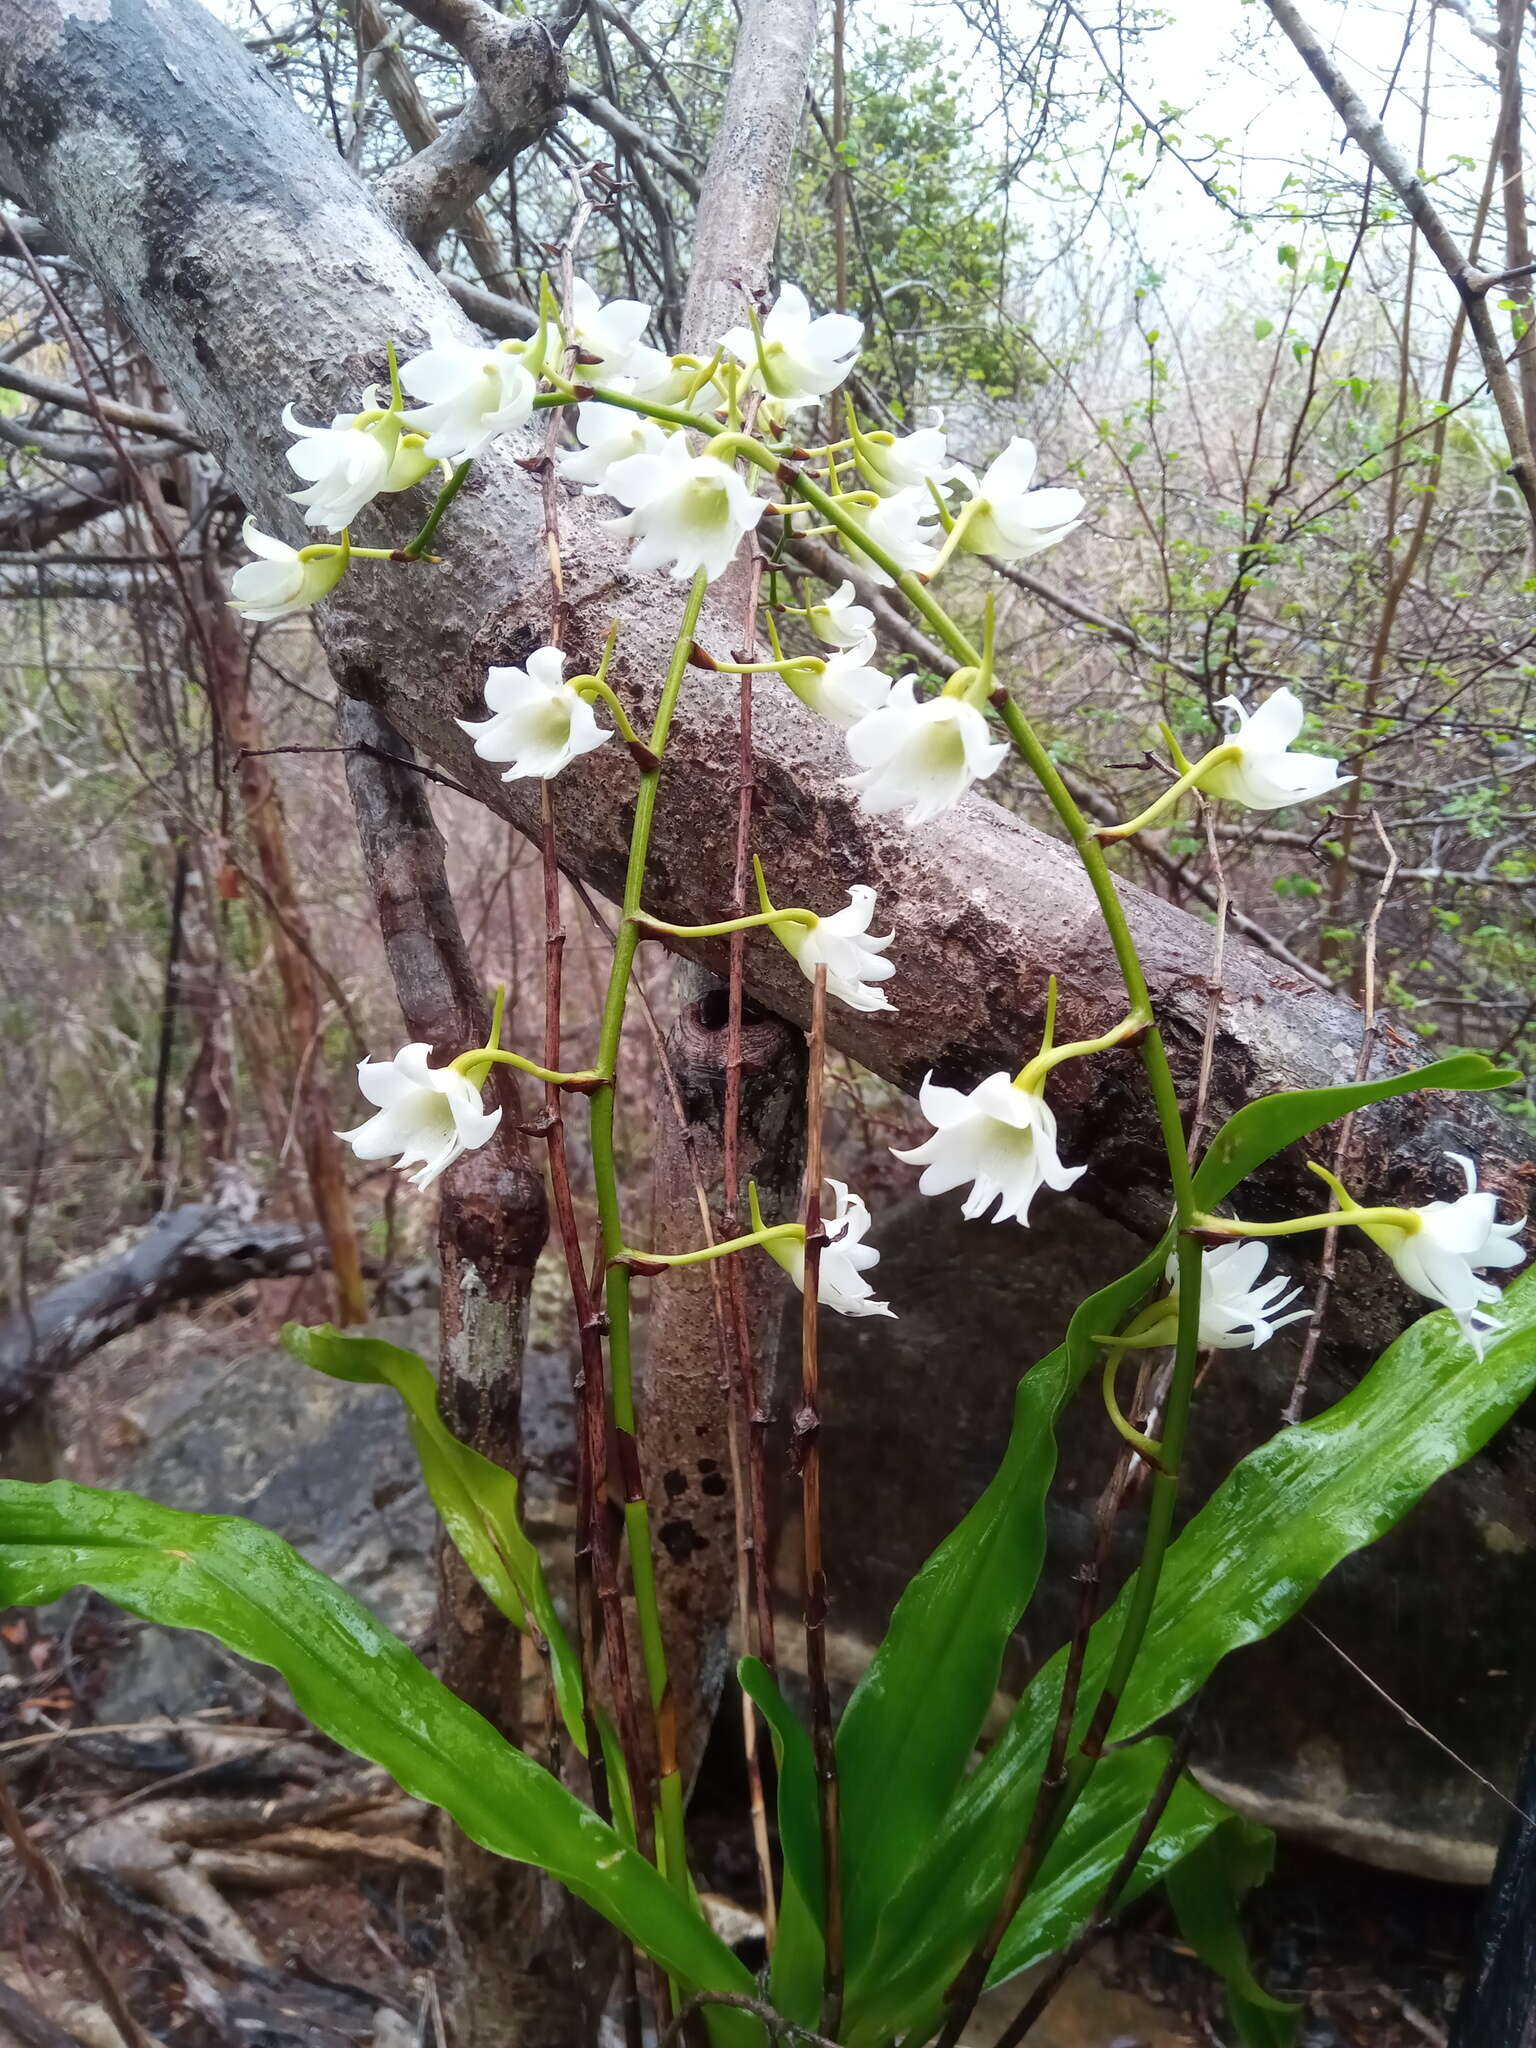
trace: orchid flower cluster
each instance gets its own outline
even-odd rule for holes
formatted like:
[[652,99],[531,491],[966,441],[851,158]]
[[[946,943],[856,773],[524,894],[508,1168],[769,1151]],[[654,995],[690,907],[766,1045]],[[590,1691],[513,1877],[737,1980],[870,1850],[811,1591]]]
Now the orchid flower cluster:
[[[488,349],[439,333],[424,352],[390,367],[390,392],[364,391],[361,408],[316,427],[285,411],[305,522],[340,539],[295,549],[247,523],[254,561],[236,574],[231,601],[253,620],[280,619],[327,597],[357,558],[421,560],[470,463],[545,407],[570,407],[573,444],[555,459],[566,485],[618,507],[606,528],[630,543],[629,568],[705,585],[723,576],[770,514],[786,535],[832,533],[871,596],[895,586],[957,644],[957,631],[928,593],[957,555],[1019,562],[1063,541],[1083,525],[1086,503],[1076,488],[1038,484],[1035,446],[1017,437],[978,474],[951,456],[942,421],[902,434],[868,427],[843,392],[862,340],[862,323],[842,313],[814,314],[803,292],[787,283],[767,313],[728,330],[709,354],[667,355],[644,340],[651,309],[636,301],[607,302],[577,279],[562,309],[545,282],[535,336]],[[767,562],[769,661],[728,663],[689,645],[687,657],[732,674],[775,674],[816,717],[843,733],[858,807],[923,830],[996,772],[1020,737],[995,674],[991,602],[983,642],[934,695],[880,666],[875,613],[848,576],[826,594],[790,600],[777,548]],[[1222,1242],[1203,1255],[1198,1337],[1205,1347],[1256,1346],[1305,1314],[1282,1279],[1265,1277],[1262,1237],[1344,1225],[1365,1230],[1413,1290],[1451,1311],[1478,1352],[1496,1328],[1497,1287],[1482,1275],[1520,1262],[1516,1235],[1466,1161],[1467,1194],[1420,1208],[1365,1210],[1337,1185],[1338,1209],[1274,1225],[1185,1217]],[[1122,1025],[1094,1040],[1054,1046],[1054,985],[1041,1050],[1017,1073],[993,1072],[967,1091],[924,1080],[918,1101],[932,1135],[894,1157],[921,1170],[918,1192],[935,1198],[964,1188],[963,1216],[1026,1225],[1040,1191],[1067,1192],[1087,1169],[1064,1164],[1045,1084],[1057,1064],[1144,1039],[1154,1023],[1143,989]],[[566,676],[567,655],[553,644],[486,675],[484,719],[460,721],[477,755],[511,779],[552,780],[618,736],[644,766],[648,755],[608,677],[613,635],[596,673]],[[378,1112],[344,1137],[361,1159],[394,1158],[425,1189],[465,1150],[488,1142],[500,1121],[479,1102],[491,1066],[504,1061],[560,1086],[600,1086],[609,1075],[554,1075],[502,1047],[492,1040],[435,1069],[423,1044],[359,1068],[360,1088]],[[1176,775],[1140,815],[1090,836],[1104,846],[1149,828],[1188,792],[1262,813],[1324,799],[1350,780],[1330,757],[1296,749],[1307,714],[1295,692],[1280,687],[1254,709],[1227,698],[1233,727],[1195,762],[1164,727]],[[681,928],[629,908],[632,935],[706,937],[762,927],[833,1000],[868,1016],[892,1012],[894,933],[875,935],[877,889],[861,881],[837,911],[775,906],[759,864],[757,914]],[[866,1204],[835,1180],[819,1267],[819,1300],[847,1316],[890,1316],[864,1276],[877,1262]],[[350,526],[378,498],[414,491],[440,470],[439,499],[405,550],[354,546]],[[803,1286],[806,1230],[755,1216],[753,1236],[663,1265],[757,1243]],[[1171,1343],[1178,1319],[1177,1262],[1169,1263],[1169,1289],[1115,1345]],[[791,422],[842,393],[845,436],[808,448],[791,438]],[[816,651],[785,653],[776,619],[798,618]],[[782,503],[756,489],[764,474],[787,493]]]

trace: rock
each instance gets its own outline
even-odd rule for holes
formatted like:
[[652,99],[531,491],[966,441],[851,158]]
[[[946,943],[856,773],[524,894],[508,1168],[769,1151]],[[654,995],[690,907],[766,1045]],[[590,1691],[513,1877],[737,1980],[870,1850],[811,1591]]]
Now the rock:
[[[1254,1817],[1385,1868],[1455,1882],[1485,1882],[1507,1810],[1467,1769],[1508,1787],[1536,1701],[1530,1578],[1536,1533],[1536,1433],[1519,1419],[1485,1452],[1440,1482],[1393,1533],[1344,1563],[1305,1612],[1275,1636],[1229,1657],[1205,1693],[1194,1749],[1195,1768],[1214,1790]],[[1141,1245],[1100,1213],[1068,1197],[1040,1202],[1030,1231],[964,1222],[957,1203],[912,1199],[879,1209],[882,1289],[899,1298],[899,1321],[823,1317],[821,1339],[827,1549],[834,1663],[851,1680],[878,1639],[899,1589],[985,1486],[1006,1442],[1015,1375],[1056,1345],[1078,1300],[1139,1257]],[[1116,1448],[1095,1386],[1083,1387],[1062,1424],[1059,1478],[1051,1497],[1047,1567],[1004,1679],[1014,1689],[1069,1634],[1078,1594],[1073,1575],[1092,1547],[1096,1501]],[[1190,1502],[1204,1498],[1247,1452],[1274,1432],[1293,1379],[1297,1331],[1255,1353],[1220,1354],[1196,1401],[1188,1468]],[[788,1656],[798,1654],[798,1537],[791,1530],[779,1556],[779,1580],[794,1620],[783,1639]],[[1315,1414],[1354,1383],[1325,1353],[1314,1376],[1309,1411]],[[1135,1564],[1140,1518],[1125,1513],[1114,1545],[1115,1584]],[[798,1331],[790,1330],[779,1371],[783,1388],[798,1375]],[[1355,1285],[1351,1253],[1341,1260],[1340,1286]],[[1460,1763],[1407,1719],[1409,1713],[1458,1755]]]
[[[1533,1703],[1529,1578],[1535,1533],[1536,1438],[1517,1420],[1489,1450],[1443,1481],[1397,1531],[1334,1573],[1304,1618],[1228,1660],[1205,1694],[1194,1748],[1195,1767],[1212,1789],[1255,1817],[1320,1844],[1407,1873],[1468,1883],[1486,1880],[1506,1809],[1407,1714],[1496,1785],[1510,1785]],[[1015,1377],[1058,1342],[1075,1303],[1138,1256],[1139,1242],[1097,1210],[1068,1197],[1041,1203],[1031,1230],[965,1224],[956,1204],[911,1198],[878,1204],[882,1278],[901,1309],[900,1320],[822,1319],[827,1554],[833,1594],[828,1656],[844,1688],[862,1671],[901,1587],[987,1484],[1007,1436]],[[283,1534],[409,1640],[422,1641],[432,1620],[434,1522],[394,1400],[383,1390],[331,1382],[271,1350],[135,1396],[129,1421],[147,1439],[120,1482],[177,1507],[248,1515]],[[1049,1516],[1048,1568],[1003,1674],[1014,1692],[1069,1632],[1098,1495],[1116,1447],[1094,1387],[1085,1387],[1067,1413]],[[103,1721],[255,1708],[273,1685],[203,1638],[123,1623],[126,1648],[108,1663],[95,1709]],[[529,1518],[559,1585],[568,1567],[572,1456],[567,1325],[547,1285],[524,1375]],[[1199,1394],[1190,1446],[1190,1502],[1205,1496],[1249,1449],[1273,1433],[1291,1383],[1295,1352],[1288,1333],[1259,1354],[1223,1354]],[[790,1670],[800,1652],[797,1505],[782,1434],[770,1474],[782,1478],[781,1649]],[[376,1324],[379,1333],[433,1356],[436,1316],[429,1310]],[[1313,1382],[1313,1413],[1346,1390],[1354,1368],[1323,1356]],[[779,1370],[778,1414],[787,1415],[799,1365],[792,1317]],[[1134,1509],[1121,1519],[1112,1566],[1117,1578],[1133,1566],[1140,1524]],[[1396,1709],[1330,1645],[1330,1639],[1407,1713]],[[1344,1258],[1340,1286],[1367,1285]]]

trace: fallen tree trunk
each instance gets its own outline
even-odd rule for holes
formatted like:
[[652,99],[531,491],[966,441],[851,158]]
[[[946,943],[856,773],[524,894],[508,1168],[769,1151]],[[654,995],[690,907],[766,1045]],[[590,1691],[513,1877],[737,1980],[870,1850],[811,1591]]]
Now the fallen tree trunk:
[[13,1415],[58,1376],[106,1342],[155,1318],[174,1303],[200,1299],[251,1280],[301,1276],[326,1267],[326,1255],[313,1230],[297,1223],[252,1225],[215,1206],[191,1203],[158,1215],[143,1236],[125,1251],[51,1289],[34,1304],[0,1322],[0,1420]]
[[[381,216],[362,185],[299,111],[196,0],[116,0],[110,11],[57,0],[0,0],[0,179],[78,254],[134,325],[194,429],[218,451],[263,524],[291,532],[282,404],[325,418],[384,375],[386,341],[420,347],[430,325],[470,333],[443,286]],[[1018,1065],[1037,1045],[1049,974],[1062,980],[1062,1036],[1091,1036],[1119,1020],[1124,994],[1087,884],[1071,850],[979,798],[919,833],[857,813],[841,783],[848,767],[838,739],[783,691],[764,691],[756,727],[756,842],[777,898],[830,911],[853,881],[877,881],[882,915],[896,930],[893,1016],[832,1009],[833,1042],[908,1091],[932,1068],[951,1082]],[[537,786],[495,780],[453,721],[478,707],[487,664],[517,662],[545,638],[550,605],[537,483],[505,448],[489,450],[443,526],[441,566],[353,572],[318,621],[339,686],[382,707],[393,725],[522,830],[537,830]],[[691,676],[669,748],[650,872],[650,908],[677,921],[717,917],[729,899],[735,847],[733,680]],[[1361,1033],[1359,1014],[1238,944],[1229,946],[1209,1095],[1215,1118],[1264,1091],[1350,1078]],[[1536,1140],[1484,1098],[1400,1098],[1360,1122],[1357,1174],[1374,1199],[1415,1201],[1439,1191],[1447,1146],[1479,1157],[1487,1183],[1527,1209]],[[600,507],[568,499],[561,514],[573,657],[592,666],[610,618],[621,624],[614,682],[640,705],[653,698],[681,609],[675,586],[628,573],[620,545],[597,530]],[[1161,1155],[1130,1054],[1065,1069],[1055,1087],[1067,1157],[1092,1165],[1079,1191],[1145,1232],[1166,1213]],[[1127,886],[1126,905],[1180,1081],[1192,1093],[1208,1003],[1210,930],[1160,900]],[[570,869],[612,896],[620,890],[634,790],[633,763],[616,745],[585,756],[555,784],[561,854]],[[768,1008],[804,1022],[809,989],[780,946],[754,937],[747,954],[747,986]],[[1295,1157],[1274,1165],[1245,1200],[1255,1213],[1311,1200],[1311,1182]],[[1393,1316],[1349,1293],[1334,1305],[1340,1338],[1367,1348],[1389,1333]],[[419,508],[393,502],[358,539],[406,538]],[[739,632],[727,610],[708,609],[698,638],[723,654]],[[1378,1071],[1413,1064],[1383,1031]],[[726,946],[700,945],[697,957],[722,972]]]

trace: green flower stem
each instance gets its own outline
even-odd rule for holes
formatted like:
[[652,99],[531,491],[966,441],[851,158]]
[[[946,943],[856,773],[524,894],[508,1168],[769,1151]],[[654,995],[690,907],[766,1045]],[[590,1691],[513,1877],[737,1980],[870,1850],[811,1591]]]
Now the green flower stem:
[[1154,822],[1169,809],[1190,789],[1200,785],[1203,778],[1212,767],[1240,758],[1241,748],[1235,743],[1224,743],[1203,756],[1200,761],[1189,767],[1143,811],[1134,818],[1118,825],[1099,827],[1095,835],[1101,842],[1110,843],[1131,837]]
[[815,913],[803,908],[769,910],[711,924],[692,926],[675,925],[640,912],[635,921],[648,931],[683,938],[711,938],[782,923],[798,924],[813,929],[820,920]]
[[[1178,1225],[1181,1292],[1178,1339],[1158,1463],[1150,1493],[1140,1568],[1106,1681],[1093,1708],[1083,1740],[1054,1786],[1041,1785],[1042,1812],[1022,1845],[989,1931],[958,1978],[939,2042],[941,2048],[954,2048],[1005,1932],[1062,1826],[1090,1780],[1120,1696],[1144,1640],[1171,1534],[1197,1366],[1201,1268],[1199,1244],[1187,1235],[1198,1211],[1177,1089],[1129,923],[1102,846],[1020,705],[1000,691],[993,696],[1012,741],[1040,785],[1083,863],[1116,958],[1132,1018],[1148,1020],[1140,1048],[1165,1150]],[[797,476],[794,487],[827,521],[837,525],[854,548],[885,571],[963,667],[981,668],[984,657],[918,577],[901,569],[882,547],[871,543],[837,501],[808,478]]]
[[302,562],[330,559],[340,555],[356,559],[368,559],[392,561],[406,559],[404,551],[361,547],[339,544],[314,544],[297,551],[298,559]]
[[500,1051],[500,1042],[507,1000],[506,983],[498,983],[493,993],[493,1003],[492,1018],[484,1051]]
[[1107,1414],[1116,1431],[1155,1469],[1160,1465],[1161,1445],[1135,1428],[1125,1415],[1118,1402],[1116,1391],[1116,1378],[1123,1355],[1122,1346],[1106,1347],[1102,1381],[1102,1394]]
[[626,1248],[621,1254],[621,1260],[643,1271],[655,1267],[667,1268],[697,1266],[750,1248],[805,1238],[804,1224],[792,1223],[762,1228],[729,1240],[680,1254],[665,1255]]
[[805,655],[767,662],[748,664],[734,663],[710,656],[710,665],[715,672],[747,676],[762,674],[776,674],[787,680],[791,672],[822,673],[827,663],[819,656]]
[[640,1474],[633,1378],[630,1271],[623,1263],[624,1247],[615,1138],[615,1083],[631,974],[641,933],[638,920],[660,776],[660,767],[708,581],[702,571],[694,577],[647,746],[656,763],[639,777],[620,923],[601,1023],[590,1123],[593,1170],[603,1252],[608,1265],[606,1292],[612,1413],[625,1492],[624,1515],[641,1649],[656,1730],[662,1858],[667,1878],[683,1897],[691,1897],[684,1829],[683,1790],[653,1564],[649,1515]]
[[386,343],[390,390],[390,411],[397,413],[404,409],[404,396],[400,380],[397,352],[395,342],[391,339]]
[[[589,393],[593,401],[631,411],[656,421],[694,430],[706,436],[714,436],[720,432],[719,421],[680,408],[659,404],[605,387],[584,384],[580,387]],[[533,404],[538,410],[570,403],[570,392],[550,392],[537,395]]]
[[[1069,1785],[1074,1766],[1080,1766],[1081,1785],[1085,1786],[1109,1733],[1114,1714],[1141,1649],[1154,1606],[1163,1562],[1171,1536],[1198,1360],[1202,1253],[1196,1238],[1181,1234],[1177,1244],[1178,1330],[1174,1366],[1149,1503],[1143,1553],[1111,1664],[1076,1756],[1069,1766]],[[1068,1802],[1057,1828],[1072,1809]]]
[[430,545],[447,510],[462,488],[470,472],[471,464],[467,459],[455,467],[448,481],[441,490],[421,529],[403,551],[406,559],[418,559]]
[[1022,1090],[1039,1090],[1050,1071],[1061,1062],[1109,1050],[1124,1044],[1149,1026],[1152,1020],[1150,1010],[1129,1015],[1119,1024],[1096,1038],[1066,1043],[1055,1047],[1049,1044],[1050,1032],[1047,1028],[1047,1045],[1020,1071],[1013,1084]]
[[603,1078],[595,1069],[561,1072],[550,1070],[520,1055],[492,1044],[460,1055],[450,1063],[453,1070],[462,1074],[476,1085],[482,1085],[491,1067],[495,1065],[510,1066],[548,1085],[584,1092],[594,1090]]
[[641,744],[620,700],[611,687],[600,676],[586,675],[573,678],[571,687],[582,697],[597,697],[608,707],[614,719],[616,729],[626,745],[632,748]]
[[1228,1237],[1276,1238],[1350,1225],[1369,1229],[1372,1225],[1392,1227],[1411,1235],[1422,1229],[1422,1219],[1416,1210],[1397,1207],[1352,1207],[1268,1223],[1256,1223],[1228,1217],[1201,1215],[1196,1217],[1193,1227],[1203,1233],[1213,1233]]

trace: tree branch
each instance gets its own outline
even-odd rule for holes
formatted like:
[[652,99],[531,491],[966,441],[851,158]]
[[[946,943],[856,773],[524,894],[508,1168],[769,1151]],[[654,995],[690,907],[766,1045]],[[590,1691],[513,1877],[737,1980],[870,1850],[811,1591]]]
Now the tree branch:
[[[0,364],[0,387],[17,391],[42,403],[93,416],[100,415],[125,430],[157,438],[200,453],[205,444],[179,419],[122,403],[107,397],[93,398],[76,388],[10,363]],[[0,223],[0,234],[8,235],[8,224]],[[144,451],[135,451],[138,459],[144,459]]]
[[530,17],[510,21],[480,0],[402,0],[414,17],[441,35],[462,56],[475,78],[475,87],[461,114],[432,141],[377,182],[379,203],[415,245],[430,248],[484,193],[520,152],[544,136],[558,117],[567,86],[563,55],[544,24]]
[[[124,0],[88,20],[65,0],[0,0],[0,89],[7,97],[0,177],[61,233],[126,313],[193,426],[207,436],[257,515],[292,521],[281,406],[290,399],[319,416],[355,403],[362,384],[383,379],[385,341],[417,347],[433,321],[468,331],[440,283],[377,214],[344,163],[196,0]],[[854,882],[879,882],[882,915],[896,926],[894,1015],[834,1010],[830,1029],[839,1048],[910,1091],[933,1069],[955,1082],[1007,1066],[1038,1042],[1049,974],[1061,977],[1063,1029],[1089,1037],[1120,1021],[1123,997],[1090,890],[1071,851],[979,798],[916,834],[856,809],[842,741],[781,690],[766,688],[756,707],[754,835],[776,894],[830,911]],[[537,794],[488,770],[454,721],[480,703],[488,664],[519,660],[544,638],[550,603],[540,487],[514,460],[523,450],[490,449],[453,506],[440,565],[357,565],[316,619],[339,686],[383,706],[395,727],[531,837],[541,830]],[[673,730],[654,844],[652,908],[677,923],[713,918],[730,899],[736,842],[734,679],[690,676]],[[1213,1120],[1269,1088],[1324,1085],[1351,1069],[1362,1030],[1358,1012],[1245,947],[1230,946],[1209,1097]],[[681,596],[661,578],[633,575],[596,502],[572,496],[561,509],[573,660],[595,667],[609,620],[620,622],[614,685],[639,710],[654,698],[678,624]],[[1489,1184],[1516,1186],[1533,1137],[1484,1098],[1410,1098],[1387,1104],[1361,1123],[1361,1170],[1382,1200],[1422,1199],[1448,1145],[1481,1156]],[[1162,1228],[1148,1129],[1113,1057],[1063,1070],[1056,1097],[1067,1155],[1093,1164],[1080,1192],[1142,1229]],[[1206,1024],[1209,931],[1166,902],[1126,885],[1124,896],[1176,1068],[1192,1091]],[[611,746],[585,756],[560,778],[562,859],[597,888],[616,898],[627,855],[635,783],[628,755]],[[796,1022],[808,1016],[808,984],[772,937],[747,942],[748,990]],[[370,509],[368,538],[407,540],[422,508],[389,499]],[[1382,1303],[1340,1301],[1341,1341],[1379,1344]],[[737,609],[712,601],[697,638],[723,654],[740,639]],[[1288,1158],[1265,1170],[1254,1197],[1299,1201],[1302,1165]],[[168,65],[181,79],[173,147],[162,108]],[[106,152],[124,169],[116,182],[77,173]],[[1413,1064],[1384,1031],[1376,1071]],[[725,941],[687,948],[719,971]],[[122,234],[128,204],[142,232]]]
[[1536,467],[1521,405],[1486,297],[1494,279],[1474,269],[1430,198],[1424,182],[1389,137],[1384,126],[1344,78],[1291,0],[1267,0],[1268,7],[1329,99],[1349,135],[1378,172],[1389,182],[1461,298],[1491,393],[1497,407],[1510,452],[1510,472],[1522,496],[1536,534]]

